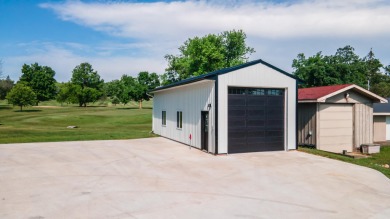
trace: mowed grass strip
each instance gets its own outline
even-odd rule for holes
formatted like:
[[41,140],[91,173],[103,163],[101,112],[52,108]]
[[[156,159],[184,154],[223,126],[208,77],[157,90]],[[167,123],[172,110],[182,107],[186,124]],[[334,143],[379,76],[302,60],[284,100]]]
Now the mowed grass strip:
[[382,146],[379,154],[372,154],[372,157],[368,158],[366,158],[356,159],[339,154],[332,153],[324,151],[314,149],[303,147],[299,147],[299,149],[297,150],[304,152],[325,157],[342,161],[347,162],[354,164],[371,168],[379,171],[389,178],[390,178],[390,169],[382,166],[386,164],[390,165],[390,146]]
[[[6,105],[3,103],[0,107],[0,143],[48,142],[63,141],[94,140],[127,139],[153,137],[154,135],[150,133],[152,126],[152,110],[149,103],[143,104],[147,107],[141,110],[137,109],[136,104],[132,104],[125,106],[105,106],[77,107],[72,105],[63,107],[57,106],[49,106],[29,107],[20,112],[18,108]],[[67,128],[69,126],[77,126],[78,128],[71,129]]]

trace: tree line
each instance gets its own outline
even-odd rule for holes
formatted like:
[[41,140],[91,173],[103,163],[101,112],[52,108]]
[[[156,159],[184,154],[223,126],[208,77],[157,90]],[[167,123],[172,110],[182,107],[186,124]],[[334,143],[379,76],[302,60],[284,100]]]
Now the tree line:
[[20,107],[21,111],[24,106],[37,105],[41,102],[55,99],[60,103],[77,104],[81,107],[85,107],[90,103],[109,98],[114,105],[121,103],[126,104],[131,100],[135,101],[139,103],[139,108],[142,108],[142,102],[151,98],[146,92],[160,85],[159,76],[155,73],[150,73],[146,71],[139,73],[137,77],[123,75],[120,80],[115,80],[105,83],[98,73],[93,69],[91,64],[85,62],[77,66],[73,69],[70,81],[62,83],[58,83],[55,79],[55,71],[47,66],[42,66],[36,63],[30,65],[24,64],[22,68],[22,74],[19,80],[16,84],[8,77],[4,80],[0,80],[0,99],[7,99],[9,103]]
[[363,57],[358,56],[352,46],[346,46],[338,49],[334,55],[323,55],[321,51],[312,56],[306,58],[306,57],[303,53],[298,54],[297,58],[293,60],[292,66],[294,70],[293,74],[305,81],[304,87],[322,86],[340,84],[355,84],[367,89],[383,97],[390,97],[390,65],[385,66],[376,58],[372,49]]
[[[73,103],[83,107],[100,99],[109,98],[112,104],[126,104],[131,100],[138,102],[141,109],[142,102],[151,98],[146,92],[161,85],[167,85],[178,81],[247,62],[250,55],[256,51],[246,44],[246,34],[241,30],[233,30],[215,34],[209,34],[202,37],[196,37],[188,39],[179,48],[179,54],[166,54],[167,67],[164,74],[159,75],[145,71],[134,77],[125,74],[119,79],[108,82],[104,82],[89,63],[82,63],[73,69],[70,81],[58,84],[54,78],[56,72],[47,66],[41,66],[37,63],[29,65],[24,64],[22,68],[22,75],[16,84],[8,77],[0,80],[0,99],[6,98],[11,103],[18,106],[35,105],[42,101],[54,99],[61,103]],[[385,66],[376,58],[372,48],[363,58],[356,54],[352,46],[348,45],[338,49],[334,55],[323,55],[321,51],[307,58],[302,52],[292,62],[293,72],[292,74],[305,81],[303,87],[322,86],[340,84],[356,84],[384,97],[390,97],[390,65]]]
[[[323,86],[341,84],[356,84],[377,94],[384,97],[390,97],[390,65],[385,66],[375,55],[372,49],[368,52],[366,56],[361,57],[355,53],[355,49],[350,44],[338,49],[334,55],[323,55],[321,51],[312,56],[307,57],[301,52],[292,62],[293,74],[304,81],[303,87]],[[168,63],[165,73],[161,76],[161,83],[164,85],[188,78],[247,62],[248,58],[256,50],[246,45],[246,34],[240,30],[224,31],[219,34],[209,34],[205,36],[189,39],[180,46],[178,55],[166,55],[165,57]]]

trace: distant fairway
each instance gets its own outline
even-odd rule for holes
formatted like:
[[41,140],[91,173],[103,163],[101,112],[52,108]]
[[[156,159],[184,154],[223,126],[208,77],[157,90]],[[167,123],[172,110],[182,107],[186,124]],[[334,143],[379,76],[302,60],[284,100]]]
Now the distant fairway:
[[[150,137],[155,136],[149,133],[152,129],[152,102],[147,102],[143,103],[144,109],[139,110],[137,103],[132,102],[126,105],[110,106],[105,103],[98,103],[86,108],[73,105],[65,105],[62,107],[57,103],[53,101],[41,103],[39,107],[27,107],[23,109],[23,112],[19,112],[19,107],[14,107],[7,105],[5,101],[0,101],[0,143],[44,142],[63,141],[94,140],[125,139],[129,139]],[[78,128],[71,129],[67,128],[69,126],[78,126]]]

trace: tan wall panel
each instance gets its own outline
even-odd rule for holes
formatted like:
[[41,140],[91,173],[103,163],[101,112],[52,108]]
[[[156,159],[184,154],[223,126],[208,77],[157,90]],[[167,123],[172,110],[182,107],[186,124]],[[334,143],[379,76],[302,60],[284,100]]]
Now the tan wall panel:
[[[321,136],[321,138],[322,142],[326,142],[327,143],[322,143],[322,147],[327,146],[331,146],[336,145],[334,146],[342,145],[351,144],[352,135],[349,135],[350,138],[346,138],[345,136]],[[338,153],[342,152],[342,150],[347,150],[345,149],[340,149],[339,147],[337,151],[333,151]]]
[[341,153],[343,150],[352,151],[353,139],[353,106],[350,104],[319,104],[319,122],[318,126],[319,130],[319,142],[317,146],[318,149],[337,153]]
[[320,104],[320,110],[326,110],[327,113],[338,112],[350,112],[351,110],[351,104],[329,104],[323,103],[325,104]]
[[322,115],[322,120],[329,120],[331,121],[336,120],[340,121],[341,120],[348,120],[349,122],[350,118],[346,118],[345,115],[347,115],[351,112],[348,110],[345,111],[333,112],[332,112],[325,114]]
[[382,141],[386,141],[386,116],[374,116],[373,121],[373,141],[376,142]]
[[322,126],[321,133],[321,137],[325,137],[334,136],[334,137],[341,136],[350,136],[352,140],[353,133],[352,135],[351,129],[352,131],[352,125],[348,127],[337,127],[336,129],[336,125],[334,128],[323,128]]
[[[352,121],[352,115],[348,116],[350,117],[349,119],[337,120],[322,120],[321,118],[321,130],[324,129],[329,129],[346,128],[350,128],[348,129],[352,130],[353,125],[351,121]],[[351,134],[352,136],[352,133]]]

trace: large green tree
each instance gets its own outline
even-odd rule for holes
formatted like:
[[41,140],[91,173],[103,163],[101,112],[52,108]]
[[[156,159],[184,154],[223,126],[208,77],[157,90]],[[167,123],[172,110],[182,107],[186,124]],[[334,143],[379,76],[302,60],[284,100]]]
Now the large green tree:
[[383,68],[385,72],[383,73],[385,74],[372,74],[375,76],[371,78],[370,85],[370,90],[375,93],[383,97],[385,97],[390,98],[390,65]]
[[136,78],[127,75],[123,75],[121,79],[122,89],[121,95],[118,97],[122,103],[126,104],[130,99],[135,101],[139,103],[139,109],[142,109],[142,102],[150,100],[151,96],[147,94],[148,91],[157,87],[160,86],[160,82],[159,77],[156,73],[150,73],[146,71],[142,71],[144,72],[140,72]]
[[205,36],[192,38],[185,41],[183,45],[179,47],[179,55],[168,54],[165,57],[168,62],[168,66],[166,69],[166,73],[161,76],[162,84],[164,85],[172,83],[176,81],[203,74],[220,69],[244,63],[248,60],[250,54],[255,53],[254,49],[246,45],[246,34],[241,30],[231,30],[233,31],[228,31],[218,34],[209,34]]
[[37,63],[35,63],[30,65],[24,64],[22,68],[22,74],[20,78],[20,82],[23,82],[33,90],[37,97],[36,100],[37,100],[36,104],[38,105],[39,102],[54,99],[56,95],[56,81],[54,78],[55,74],[54,70],[47,66],[41,66]]
[[121,100],[123,100],[123,104],[127,104],[127,102],[129,102],[128,94],[126,94],[125,88],[121,80],[115,80],[108,82],[104,83],[104,92],[107,97],[110,97],[112,104],[114,104],[115,105],[120,103],[121,101],[120,97],[127,97]]
[[23,106],[27,106],[32,105],[36,103],[36,99],[37,97],[33,90],[25,84],[23,83],[17,83],[11,90],[7,95],[6,98],[8,102],[14,105],[16,105],[20,107],[20,111],[22,111]]
[[383,97],[390,97],[390,85],[389,81],[385,81],[374,84],[373,83],[371,91]]
[[74,102],[78,103],[80,107],[82,106],[86,107],[88,103],[97,101],[103,94],[103,88],[104,80],[100,79],[100,75],[94,70],[90,64],[85,62],[77,66],[73,69],[72,74],[71,82],[74,87],[74,97],[72,98]]
[[6,99],[5,98],[7,94],[12,88],[14,86],[14,82],[15,81],[11,80],[9,76],[7,76],[6,79],[0,79],[0,100]]
[[127,76],[129,75],[123,75],[121,78],[120,83],[118,83],[120,93],[117,96],[122,103],[125,104],[131,100],[135,101],[139,103],[139,108],[142,109],[142,102],[150,100],[151,97],[147,94],[148,91],[155,88],[159,86],[160,84],[159,76],[155,73],[150,73],[146,71],[139,73],[137,77]]
[[142,109],[142,102],[145,101],[149,101],[151,97],[147,92],[159,86],[160,86],[160,81],[158,75],[155,73],[150,73],[146,71],[144,71],[139,73],[135,83],[134,87],[131,91],[131,98],[135,101],[139,103],[139,108]]
[[133,77],[125,74],[121,77],[119,85],[120,90],[120,94],[117,95],[117,96],[122,104],[123,103],[125,105],[130,101],[134,92],[133,90],[136,89],[136,79]]
[[304,54],[298,54],[297,58],[293,60],[292,66],[294,70],[293,74],[306,82],[305,87],[322,86],[338,84],[355,84],[368,89],[368,82],[375,83],[379,83],[385,75],[380,72],[382,65],[379,60],[375,58],[374,54],[371,49],[369,54],[365,57],[361,58],[354,52],[354,48],[350,46],[346,46],[338,49],[334,55],[325,56],[320,52],[313,56],[306,58]]
[[73,103],[77,103],[78,99],[77,101],[76,94],[77,86],[72,84],[71,82],[65,82],[67,83],[63,83],[56,85],[58,86],[58,90],[56,98],[57,102],[61,103],[61,105],[64,103],[68,103],[66,104]]
[[106,96],[111,97],[115,97],[113,96],[119,97],[122,91],[122,84],[120,80],[112,80],[114,81],[105,82],[103,88],[104,86],[104,92]]
[[388,76],[390,76],[390,65],[389,65],[385,67],[384,66],[385,74]]
[[370,90],[371,86],[377,84],[386,80],[389,81],[385,78],[387,78],[385,74],[382,74],[380,70],[383,66],[379,59],[375,58],[375,55],[371,49],[369,52],[363,59],[366,65],[365,66],[366,70],[365,68],[366,75],[367,85],[368,90]]

